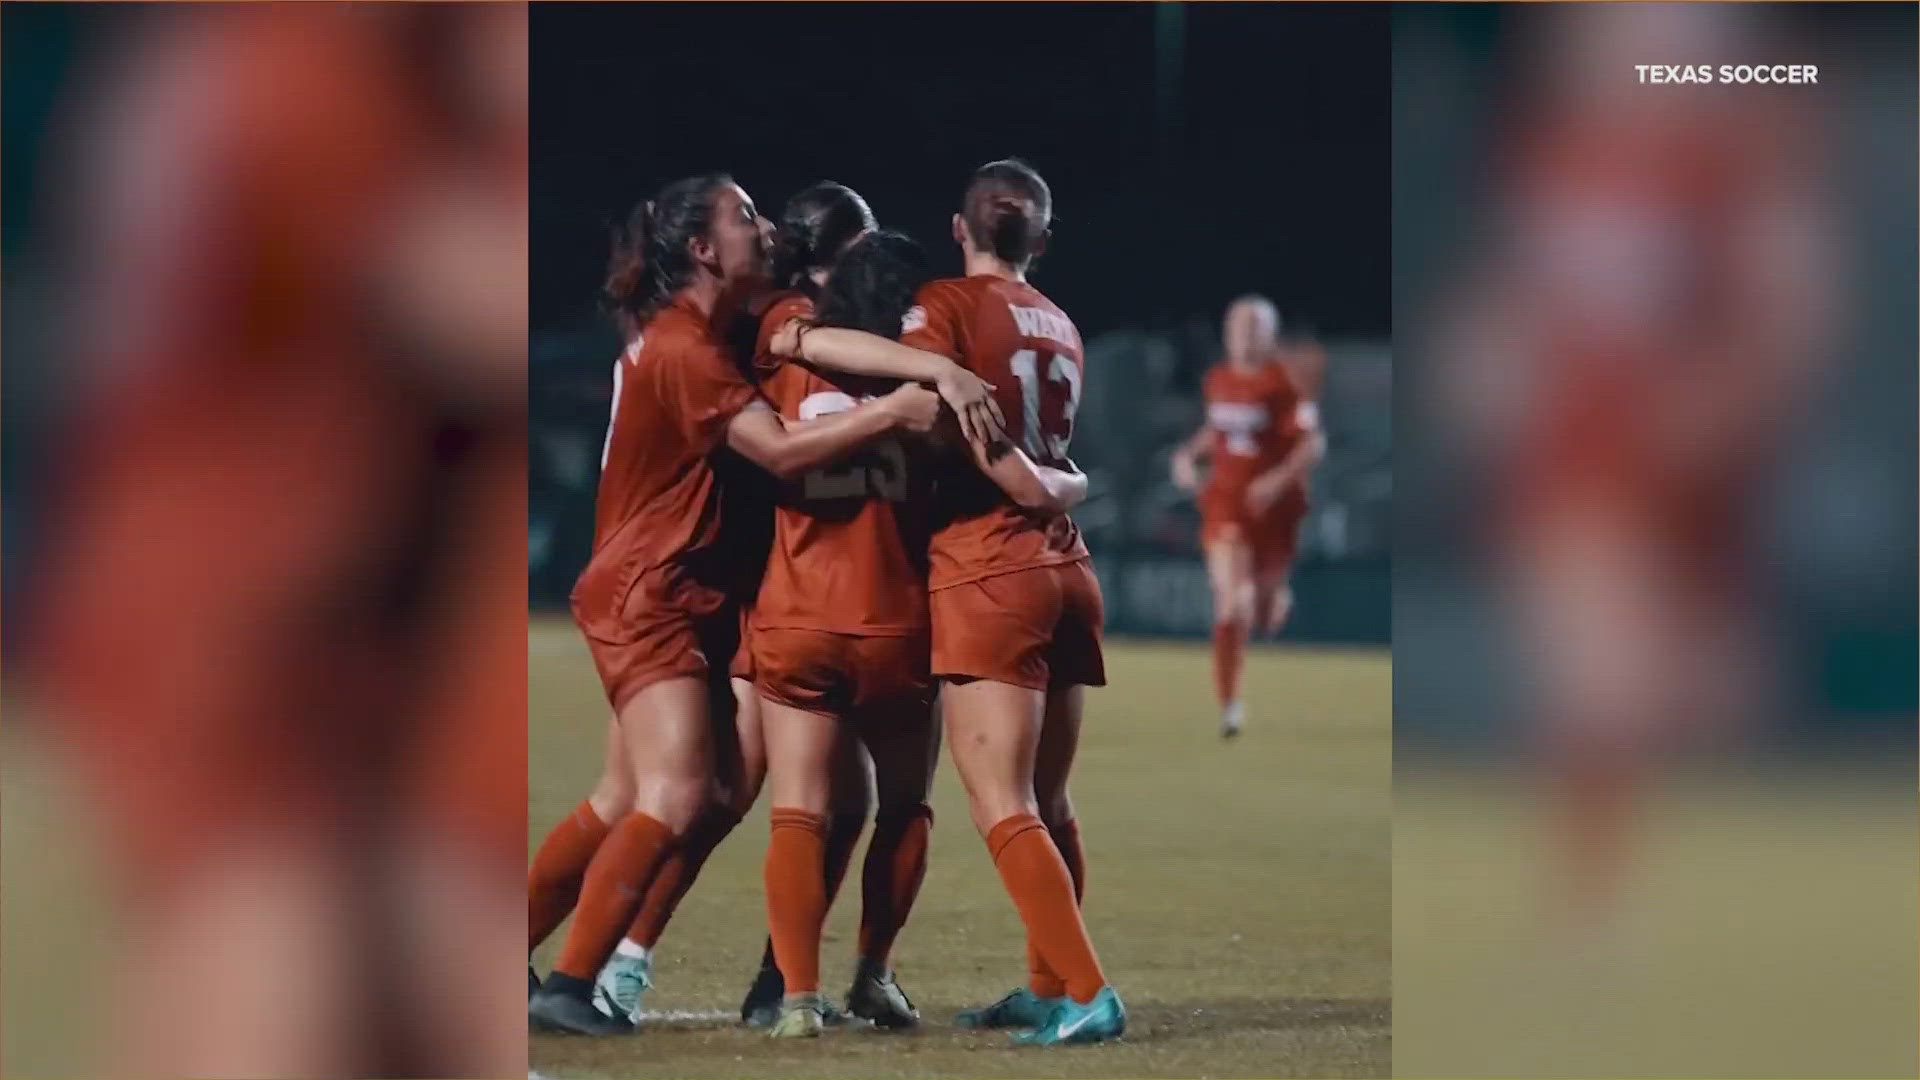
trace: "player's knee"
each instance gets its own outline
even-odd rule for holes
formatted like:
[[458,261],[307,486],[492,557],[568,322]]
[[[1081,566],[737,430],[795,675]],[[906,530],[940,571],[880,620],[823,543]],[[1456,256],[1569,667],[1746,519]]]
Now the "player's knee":
[[1012,790],[1004,792],[984,792],[970,798],[970,815],[977,830],[982,837],[987,837],[998,823],[1014,816],[1038,816],[1039,808],[1031,790],[1023,794]]
[[918,819],[925,819],[930,826],[934,817],[933,810],[925,801],[900,799],[880,802],[875,815],[876,832],[906,828]]
[[673,777],[657,777],[640,787],[635,808],[649,815],[676,832],[686,832],[710,802],[711,786],[707,777]]
[[610,822],[619,820],[634,808],[636,792],[632,777],[624,771],[611,769],[604,771],[587,798],[596,815],[603,821]]

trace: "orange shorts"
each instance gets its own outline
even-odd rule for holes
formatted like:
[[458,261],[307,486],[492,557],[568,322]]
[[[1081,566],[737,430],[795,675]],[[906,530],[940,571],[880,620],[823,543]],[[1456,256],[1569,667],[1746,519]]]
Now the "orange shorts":
[[1265,514],[1256,515],[1246,506],[1244,491],[1209,492],[1201,501],[1202,521],[1200,541],[1203,548],[1218,542],[1238,537],[1251,548],[1256,574],[1263,576],[1283,573],[1292,565],[1297,549],[1299,530],[1308,509],[1304,499],[1290,496],[1279,499]]
[[1102,646],[1103,598],[1089,560],[1082,559],[1071,563],[1036,567],[983,578],[933,591],[929,596],[932,615],[932,672],[939,677],[978,678],[1039,690],[1055,685],[1106,685]]
[[728,606],[709,616],[694,616],[678,611],[656,611],[622,635],[626,640],[612,641],[583,630],[596,669],[600,676],[609,701],[616,713],[640,691],[658,682],[681,677],[707,678],[724,691],[739,648],[742,620],[736,607]]
[[839,717],[929,708],[932,699],[928,636],[857,636],[817,630],[762,627],[751,632],[752,665],[757,689],[764,697],[792,708]]

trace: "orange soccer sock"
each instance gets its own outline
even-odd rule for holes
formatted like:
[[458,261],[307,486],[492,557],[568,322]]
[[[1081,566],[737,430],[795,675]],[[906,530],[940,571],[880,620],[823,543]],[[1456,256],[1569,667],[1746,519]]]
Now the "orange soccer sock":
[[[826,908],[830,910],[849,867],[853,851],[864,828],[865,817],[864,813],[858,815],[844,814],[833,817],[826,837],[823,876],[826,893]],[[764,944],[761,964],[764,969],[777,967],[771,934]]]
[[[1085,891],[1085,863],[1077,820],[1071,818],[1047,829],[1068,870],[1073,884],[1076,904],[1083,903]],[[1058,997],[1066,992],[1064,980],[1048,966],[1034,942],[1029,938],[1027,950],[1027,959],[1030,978],[1029,988],[1035,995],[1043,997]]]
[[828,827],[826,816],[792,808],[771,808],[771,837],[764,865],[768,920],[774,953],[788,995],[818,991],[820,939],[827,908],[827,889],[824,875]]
[[859,936],[859,955],[862,963],[883,970],[888,966],[891,949],[912,908],[924,878],[933,812],[924,802],[902,813],[884,813],[876,819],[874,834],[863,865],[862,888],[862,912]]
[[529,951],[533,950],[554,931],[578,899],[584,875],[595,853],[609,832],[610,826],[599,818],[589,802],[584,801],[552,829],[537,852],[528,874],[528,895]]
[[650,950],[655,946],[682,899],[695,881],[709,855],[730,833],[740,820],[730,807],[713,806],[708,809],[688,832],[683,843],[669,856],[654,879],[625,935],[627,941]]
[[554,971],[589,983],[610,956],[622,932],[662,866],[679,845],[679,837],[663,823],[638,811],[628,814],[610,833],[587,868],[576,913]]
[[1223,709],[1237,699],[1243,652],[1246,639],[1245,629],[1238,622],[1216,622],[1213,629],[1212,646],[1213,673],[1217,699]]
[[1028,940],[1035,944],[1048,969],[1059,973],[1068,994],[1079,1004],[1090,1002],[1106,982],[1089,940],[1074,897],[1073,882],[1062,857],[1038,816],[1022,813],[999,821],[989,832],[987,840],[992,858],[1027,930]]

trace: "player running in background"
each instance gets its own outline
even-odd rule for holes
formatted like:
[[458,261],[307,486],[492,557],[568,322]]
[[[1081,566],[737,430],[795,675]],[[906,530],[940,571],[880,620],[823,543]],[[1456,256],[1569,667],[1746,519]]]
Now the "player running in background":
[[[1239,692],[1243,654],[1247,639],[1256,628],[1276,634],[1290,613],[1291,595],[1288,579],[1300,525],[1308,506],[1307,477],[1325,451],[1314,400],[1303,394],[1292,369],[1316,379],[1322,362],[1314,349],[1297,349],[1289,359],[1278,344],[1278,314],[1266,298],[1247,295],[1229,305],[1223,331],[1225,358],[1208,372],[1204,386],[1206,421],[1172,456],[1173,481],[1184,490],[1197,492],[1202,515],[1201,540],[1213,596],[1213,666],[1222,737],[1236,737],[1243,728],[1244,711]],[[1203,485],[1198,470],[1202,457],[1211,465]]]
[[32,619],[25,657],[53,734],[64,740],[101,828],[122,936],[100,972],[80,972],[94,1002],[74,1020],[112,1058],[71,1069],[82,1075],[223,1076],[498,1075],[523,1055],[504,996],[475,975],[474,943],[498,933],[500,873],[522,857],[524,684],[512,659],[524,640],[524,596],[499,574],[524,558],[525,338],[525,285],[526,10],[517,5],[428,9],[234,5],[111,11],[113,50],[61,130],[62,250],[73,277],[56,322],[67,412],[44,482],[59,495],[27,597],[7,597]]
[[[1030,983],[991,1006],[961,1014],[963,1025],[1024,1027],[1019,1040],[1039,1044],[1106,1040],[1124,1032],[1125,1010],[1101,969],[1078,911],[1085,867],[1066,781],[1077,744],[1085,686],[1106,684],[1100,645],[1103,611],[1099,588],[1078,530],[1067,517],[1033,517],[980,472],[958,471],[943,479],[938,526],[929,549],[934,673],[940,680],[947,742],[969,797],[970,812],[1028,932]],[[968,276],[929,283],[902,340],[958,359],[996,386],[1013,442],[1043,465],[1065,462],[1083,378],[1082,343],[1072,321],[1025,279],[1047,242],[1052,199],[1045,181],[1024,162],[996,161],[974,171],[952,225]]]
[[926,430],[937,416],[938,398],[918,386],[906,385],[881,400],[789,430],[766,405],[723,345],[723,327],[745,310],[768,282],[771,225],[757,215],[747,194],[726,175],[707,175],[672,183],[634,214],[606,288],[632,344],[616,364],[614,401],[599,490],[594,553],[573,594],[573,607],[615,713],[604,772],[587,800],[549,834],[529,877],[530,942],[545,936],[565,913],[573,881],[579,881],[577,910],[553,973],[529,998],[529,1017],[536,1025],[593,1034],[632,1030],[629,1017],[604,1015],[591,1004],[593,981],[669,859],[687,846],[690,830],[704,817],[738,817],[758,791],[735,723],[736,701],[728,676],[740,629],[738,552],[724,544],[723,498],[712,457],[724,445],[778,476],[791,477],[835,459],[863,441],[904,428]]
[[[761,693],[773,793],[773,834],[765,865],[769,917],[786,994],[775,1036],[811,1036],[820,1032],[827,1004],[817,991],[820,935],[830,896],[820,890],[822,857],[831,858],[825,813],[835,793],[838,748],[855,737],[872,753],[880,808],[866,866],[860,961],[846,1009],[881,1026],[910,1027],[919,1017],[893,980],[887,957],[923,876],[931,811],[925,802],[938,749],[929,668],[927,561],[936,457],[928,445],[888,439],[841,465],[814,471],[787,490],[776,513],[776,541],[753,617],[754,668]],[[902,234],[866,232],[809,283],[819,286],[816,325],[897,333],[929,274],[923,249]],[[790,421],[837,411],[891,388],[890,382],[789,363],[770,374],[764,391]],[[1060,513],[1086,494],[1084,475],[1037,467],[1017,449],[988,458],[987,441],[972,443],[977,461],[1016,501],[1038,513]],[[768,312],[763,339],[769,345],[788,319],[812,312],[807,298],[797,293]],[[833,184],[828,192],[849,203],[859,196]]]
[[1612,922],[1629,861],[1632,824],[1660,760],[1694,740],[1763,723],[1779,665],[1753,585],[1752,518],[1810,400],[1832,322],[1835,268],[1822,206],[1818,125],[1795,97],[1710,88],[1682,98],[1608,76],[1614,66],[1657,45],[1703,60],[1739,60],[1766,49],[1765,25],[1739,7],[1630,4],[1542,17],[1539,55],[1553,58],[1535,74],[1503,149],[1493,245],[1467,283],[1446,350],[1460,444],[1477,445],[1493,462],[1501,578],[1530,669],[1534,727],[1547,770],[1557,845],[1553,902],[1579,934]]

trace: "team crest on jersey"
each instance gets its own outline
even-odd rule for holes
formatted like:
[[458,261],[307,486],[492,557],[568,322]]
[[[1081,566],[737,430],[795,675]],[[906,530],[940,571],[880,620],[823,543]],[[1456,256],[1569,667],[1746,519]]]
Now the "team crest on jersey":
[[927,324],[927,317],[924,307],[917,305],[908,310],[903,317],[901,333],[905,334],[924,329]]

